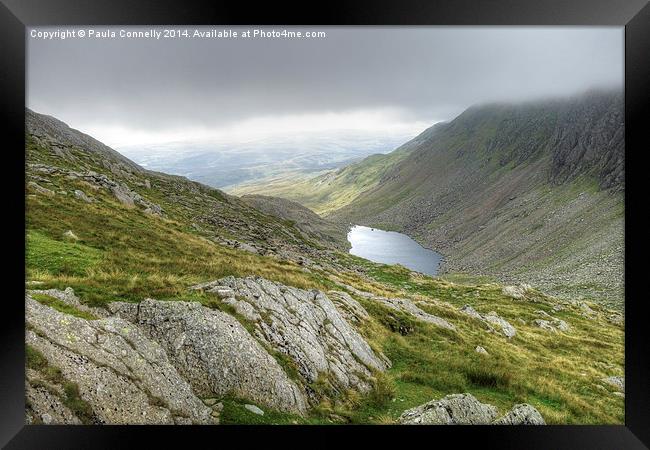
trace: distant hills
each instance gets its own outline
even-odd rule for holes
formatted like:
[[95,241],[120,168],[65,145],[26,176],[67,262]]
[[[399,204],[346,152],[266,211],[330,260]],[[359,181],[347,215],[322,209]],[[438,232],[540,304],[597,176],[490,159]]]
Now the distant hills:
[[405,140],[404,135],[377,136],[369,132],[340,131],[335,133],[302,133],[297,136],[289,133],[281,136],[259,137],[249,137],[240,142],[197,140],[145,145],[135,144],[121,146],[118,150],[145,168],[188,177],[193,180],[221,189],[269,177],[285,176],[289,173],[312,174],[326,170],[337,169],[376,153],[387,153]]

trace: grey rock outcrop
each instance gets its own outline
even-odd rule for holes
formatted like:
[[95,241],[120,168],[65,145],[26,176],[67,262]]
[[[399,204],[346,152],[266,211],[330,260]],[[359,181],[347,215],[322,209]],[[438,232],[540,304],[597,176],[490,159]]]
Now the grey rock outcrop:
[[539,412],[532,406],[528,404],[517,404],[505,415],[491,424],[496,425],[546,425],[545,421]]
[[562,331],[565,332],[570,330],[569,325],[563,320],[556,318],[549,318],[548,320],[544,319],[537,319],[533,320],[533,324],[538,327],[552,332]]
[[404,312],[419,320],[444,328],[455,331],[456,327],[444,319],[428,313],[424,311],[408,299],[396,298],[389,298],[375,297],[374,300],[394,310]]
[[42,194],[48,196],[54,196],[55,194],[53,191],[42,186],[35,182],[31,181],[29,183],[28,181],[28,186],[40,194]]
[[603,379],[604,382],[615,387],[618,391],[624,393],[625,391],[625,381],[624,377],[620,376],[611,376]]
[[463,313],[473,318],[484,322],[490,331],[495,331],[494,325],[501,329],[501,333],[509,339],[510,339],[516,335],[516,329],[511,324],[501,317],[494,311],[489,312],[487,315],[480,314],[469,305],[465,305],[459,310]]
[[396,298],[389,298],[383,297],[367,292],[359,290],[349,285],[341,283],[341,286],[359,296],[371,300],[381,303],[391,309],[409,314],[415,318],[447,329],[454,330],[456,329],[454,325],[443,319],[434,315],[428,313],[424,311],[408,299]]
[[531,289],[530,285],[526,284],[519,284],[521,285],[507,286],[502,287],[502,294],[509,297],[516,299],[524,299],[526,295]]
[[490,355],[489,354],[484,347],[480,346],[476,346],[475,351],[480,354],[486,355]]
[[545,425],[545,421],[539,412],[529,404],[518,404],[502,417],[498,419],[497,407],[479,402],[474,396],[468,393],[463,394],[451,394],[439,400],[434,400],[414,408],[407,410],[399,417],[398,422],[402,424],[413,425],[485,425],[489,424],[500,425]]
[[39,377],[38,372],[28,369],[27,372],[27,381],[25,385],[26,417],[26,423],[31,424],[41,423],[46,424],[82,424],[81,420],[66,406],[62,403],[61,396],[52,392],[53,388],[41,382],[32,384],[29,380],[36,381]]
[[496,407],[479,402],[474,396],[468,393],[462,394],[451,394],[439,400],[434,400],[414,408],[405,411],[398,419],[399,423],[413,425],[419,424],[426,425],[467,425],[488,424],[492,422],[497,418],[498,414]]
[[[27,295],[26,300],[27,343],[45,356],[50,365],[59,369],[63,378],[77,385],[81,398],[92,407],[92,421],[101,424],[161,424],[212,423],[209,410],[194,394],[188,384],[170,363],[163,349],[132,324],[122,319],[114,317],[90,321],[61,313],[37,302]],[[43,414],[49,414],[52,419],[67,420],[65,409],[54,407],[62,412],[57,416],[51,414],[53,402],[42,401],[32,391],[32,411],[43,420]]]
[[[135,191],[131,190],[125,182],[117,182],[105,175],[89,170],[83,173],[66,169],[61,167],[46,166],[41,164],[29,164],[29,170],[49,175],[65,176],[70,179],[81,180],[97,191],[104,190],[108,191],[123,204],[129,207],[134,207],[136,204],[140,206],[149,214],[160,216],[164,216],[164,211],[159,205],[148,200]],[[82,191],[78,189],[73,192],[76,198],[88,203],[94,202],[95,200]],[[28,184],[36,190],[45,189],[33,182]],[[55,193],[48,190],[53,195]],[[50,195],[43,191],[42,193]]]
[[504,319],[499,316],[496,312],[492,311],[487,314],[488,315],[483,316],[483,319],[491,324],[499,326],[503,335],[510,339],[516,335],[516,329],[508,322]]
[[483,316],[479,313],[472,307],[469,305],[464,305],[461,309],[460,311],[465,314],[469,316],[478,320],[483,320]]
[[361,304],[347,293],[340,291],[329,291],[327,294],[344,318],[351,323],[358,323],[363,322],[369,319],[369,314]]
[[198,395],[207,397],[231,395],[243,397],[278,410],[302,414],[306,412],[306,403],[303,392],[287,375],[279,364],[248,332],[236,319],[226,313],[208,308],[194,302],[169,301],[169,302],[147,299],[139,304],[113,303],[109,306],[114,313],[137,325],[150,337],[162,345],[173,364]]
[[121,186],[117,186],[111,187],[111,191],[116,198],[123,204],[127,206],[134,206],[135,204],[133,197],[130,195],[130,191],[128,191]]
[[579,302],[578,305],[581,311],[582,316],[586,318],[592,319],[596,319],[598,315],[598,313],[591,308],[587,303],[583,302]]
[[613,324],[618,325],[623,325],[624,323],[624,318],[622,314],[614,313],[611,314],[607,316],[607,321]]
[[363,392],[369,390],[371,386],[370,380],[373,370],[383,371],[390,365],[385,359],[375,354],[368,344],[361,336],[343,317],[333,302],[322,292],[313,290],[309,291],[286,286],[257,277],[238,278],[228,277],[218,280],[217,284],[232,289],[236,297],[227,300],[239,313],[254,323],[256,337],[276,350],[285,354],[294,361],[299,373],[309,382],[315,381],[324,374],[334,387],[345,389],[352,388]]
[[75,197],[87,203],[91,203],[92,201],[92,199],[86,195],[83,191],[79,190],[75,190],[74,193]]
[[93,171],[88,171],[87,173],[81,174],[81,178],[85,181],[96,187],[110,191],[116,199],[117,199],[124,205],[128,207],[133,207],[137,204],[144,208],[147,213],[153,215],[162,216],[164,211],[159,205],[146,199],[136,192],[130,189],[126,183],[122,182],[117,182],[111,179],[104,174],[99,174]]
[[250,244],[244,242],[240,242],[236,241],[235,248],[245,251],[250,253],[257,254],[259,253],[258,249],[254,246]]

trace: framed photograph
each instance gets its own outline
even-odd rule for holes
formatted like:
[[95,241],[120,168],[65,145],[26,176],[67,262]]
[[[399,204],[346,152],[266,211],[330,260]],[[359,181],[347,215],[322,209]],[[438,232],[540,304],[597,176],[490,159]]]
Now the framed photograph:
[[647,341],[643,301],[641,233],[634,232],[646,208],[642,159],[648,146],[645,116],[649,104],[650,6],[645,2],[474,1],[330,3],[307,10],[301,6],[159,1],[4,1],[0,4],[5,175],[6,240],[10,245],[2,345],[1,444],[7,448],[114,448],[202,441],[218,443],[224,438],[330,447],[353,438],[399,445],[417,439],[436,445],[569,449],[646,448],[650,444]]

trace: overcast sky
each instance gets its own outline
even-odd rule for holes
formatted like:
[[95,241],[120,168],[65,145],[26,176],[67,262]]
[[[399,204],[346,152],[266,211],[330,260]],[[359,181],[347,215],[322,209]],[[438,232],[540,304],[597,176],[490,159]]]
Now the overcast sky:
[[[141,39],[109,38],[28,39],[28,106],[35,111],[49,114],[113,146],[197,139],[231,140],[261,139],[275,134],[328,133],[350,130],[373,134],[399,133],[414,135],[437,121],[450,119],[472,104],[489,101],[514,100],[572,94],[594,87],[623,86],[623,28],[541,27],[516,28],[490,27],[391,27],[309,28],[301,27],[288,30],[326,31],[326,38]],[[227,27],[238,32],[256,27]],[[150,27],[125,28],[130,31],[150,29]],[[58,28],[37,28],[52,31]]]

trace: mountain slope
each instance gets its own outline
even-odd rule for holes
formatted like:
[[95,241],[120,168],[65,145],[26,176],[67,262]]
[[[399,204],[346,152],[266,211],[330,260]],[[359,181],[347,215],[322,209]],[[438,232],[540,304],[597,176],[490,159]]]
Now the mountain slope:
[[[185,178],[146,170],[91,137],[72,129],[56,119],[26,110],[28,179],[30,188],[66,192],[74,194],[65,196],[59,200],[60,195],[37,197],[53,203],[64,202],[63,209],[76,208],[80,198],[93,205],[98,205],[105,199],[111,204],[125,209],[128,214],[138,213],[153,224],[157,223],[154,218],[184,222],[187,230],[234,249],[244,249],[251,253],[273,256],[280,260],[303,261],[309,257],[324,260],[331,259],[330,253],[335,250],[330,243],[295,227],[284,219],[263,213],[237,198]],[[56,176],[55,182],[48,176]]]
[[[263,213],[241,200],[183,178],[143,170],[57,121],[48,131],[44,116],[27,111],[26,154],[26,419],[31,423],[396,423],[405,410],[451,394],[470,393],[502,415],[522,402],[533,406],[547,423],[624,423],[624,401],[618,388],[604,381],[624,374],[624,331],[621,315],[593,303],[559,301],[531,288],[493,284],[458,284],[414,273],[402,267],[376,264],[336,250],[309,232],[286,220]],[[478,345],[490,354],[477,353]]]
[[491,105],[470,109],[453,121],[447,129],[423,145],[385,175],[379,184],[333,215],[346,220],[396,228],[415,236],[427,246],[439,249],[446,257],[446,270],[493,274],[509,279],[525,280],[556,294],[586,296],[621,306],[623,298],[623,243],[624,135],[622,97],[619,93],[593,93],[576,98],[524,105]]
[[[379,178],[333,210],[327,202],[312,206],[330,219],[405,232],[427,247],[440,251],[446,257],[442,269],[446,271],[493,275],[505,280],[527,281],[559,295],[583,296],[621,305],[623,288],[623,236],[624,136],[622,95],[618,92],[594,91],[577,97],[519,104],[494,104],[472,107],[435,133],[418,142],[406,155],[393,162],[390,154],[346,168],[333,175],[329,183],[342,190],[354,186],[370,172],[366,167],[384,164]],[[308,205],[320,188],[315,180],[296,200]]]
[[287,220],[298,229],[305,233],[306,238],[316,236],[320,241],[325,242],[341,250],[346,250],[350,247],[347,238],[348,227],[342,224],[332,222],[325,220],[309,209],[296,202],[281,198],[262,195],[245,195],[240,198],[251,206],[267,214]]

